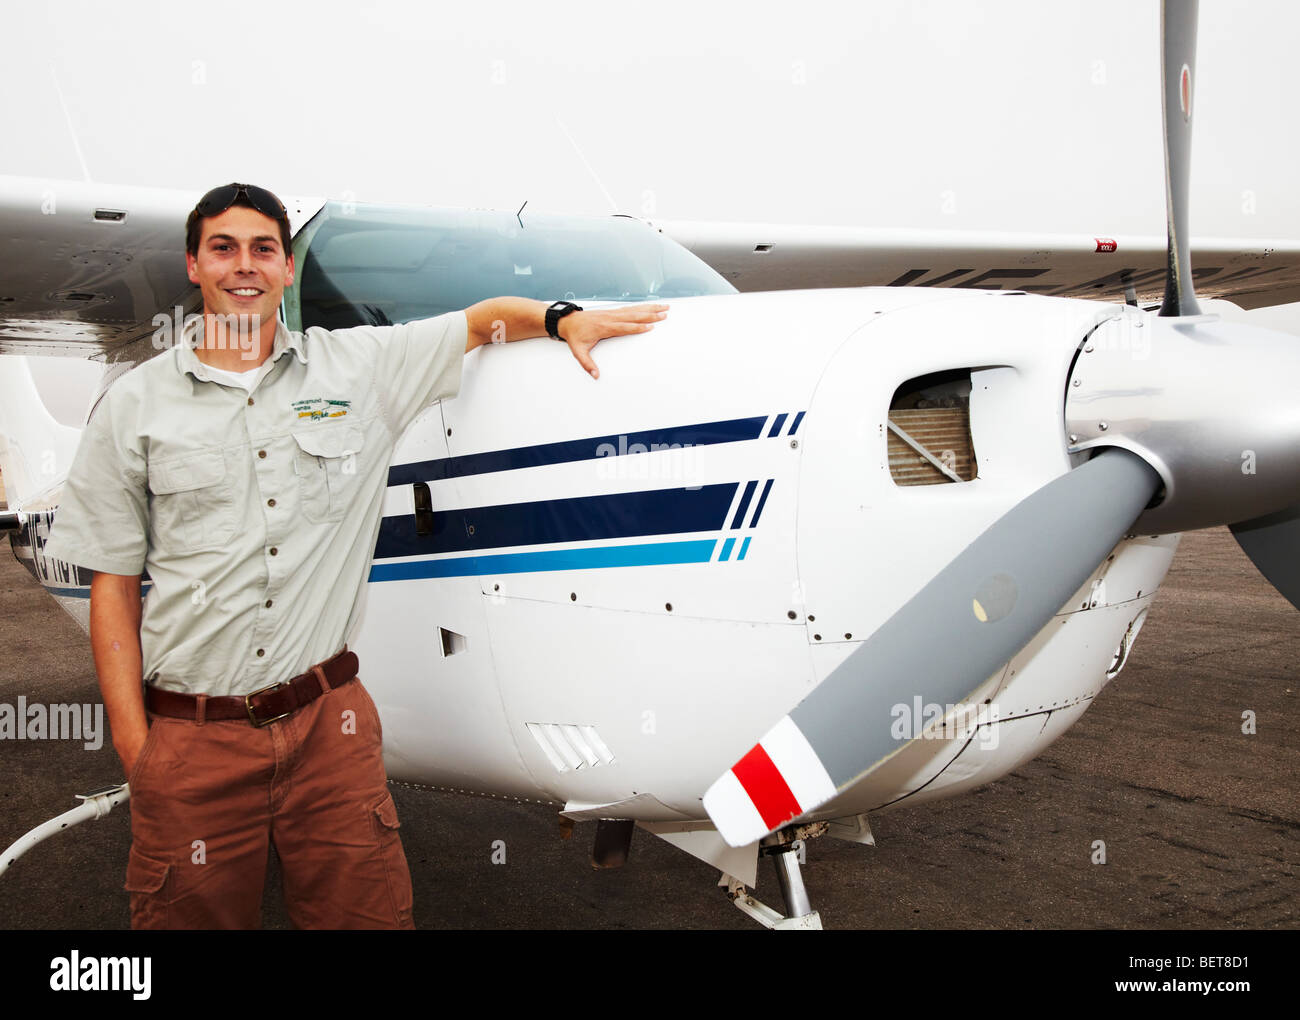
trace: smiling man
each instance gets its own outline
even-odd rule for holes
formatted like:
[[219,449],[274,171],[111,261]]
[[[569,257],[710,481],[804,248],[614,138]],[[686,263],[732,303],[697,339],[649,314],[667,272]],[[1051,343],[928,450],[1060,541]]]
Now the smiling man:
[[[197,204],[187,223],[187,266],[203,297],[204,315],[184,331],[181,343],[117,380],[94,411],[81,440],[54,526],[48,554],[92,569],[91,642],[115,746],[131,783],[133,840],[127,872],[133,928],[258,927],[269,844],[281,857],[287,910],[296,927],[411,927],[411,885],[382,761],[379,717],[344,643],[354,630],[379,523],[388,465],[399,437],[423,408],[458,391],[464,355],[483,343],[552,335],[596,378],[590,351],[601,338],[646,332],[667,313],[665,304],[597,311],[510,297],[481,302],[463,311],[400,325],[291,332],[276,315],[294,273],[287,213],[275,195],[249,184],[214,188]],[[141,609],[141,581],[145,572],[153,584]]]

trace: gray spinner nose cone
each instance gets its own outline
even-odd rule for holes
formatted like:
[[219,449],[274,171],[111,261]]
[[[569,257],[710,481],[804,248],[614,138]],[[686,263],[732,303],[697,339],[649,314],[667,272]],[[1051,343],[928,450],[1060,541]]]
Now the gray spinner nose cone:
[[1099,325],[1080,351],[1067,392],[1065,412],[1071,452],[1105,445],[1126,448],[1145,458],[1159,473],[1165,485],[1157,504],[1140,517],[1135,528],[1144,533],[1166,533],[1227,524],[1269,514],[1300,500],[1300,340],[1289,335],[1207,316],[1164,318],[1128,313]]

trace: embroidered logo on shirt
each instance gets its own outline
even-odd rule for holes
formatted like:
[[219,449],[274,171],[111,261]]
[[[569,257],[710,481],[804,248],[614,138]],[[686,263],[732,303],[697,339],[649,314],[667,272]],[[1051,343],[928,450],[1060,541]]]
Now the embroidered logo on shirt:
[[342,400],[319,398],[294,401],[291,406],[299,419],[316,420],[341,417],[347,414],[351,404],[351,400]]

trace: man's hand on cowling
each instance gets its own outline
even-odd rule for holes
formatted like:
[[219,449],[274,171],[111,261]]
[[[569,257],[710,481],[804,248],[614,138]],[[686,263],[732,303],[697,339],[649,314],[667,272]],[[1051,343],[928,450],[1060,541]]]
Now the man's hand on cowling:
[[644,304],[622,308],[585,310],[571,313],[558,320],[557,331],[583,368],[595,379],[599,379],[599,371],[590,354],[591,349],[602,339],[646,332],[652,329],[654,324],[667,316],[667,304]]

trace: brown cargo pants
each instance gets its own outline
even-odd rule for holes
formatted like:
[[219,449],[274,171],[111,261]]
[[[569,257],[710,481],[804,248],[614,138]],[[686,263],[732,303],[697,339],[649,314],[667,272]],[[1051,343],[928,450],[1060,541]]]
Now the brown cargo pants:
[[125,885],[130,894],[133,929],[259,928],[269,842],[273,842],[282,863],[285,904],[292,924],[299,928],[413,928],[411,882],[398,831],[399,822],[383,768],[379,714],[358,678],[318,697],[289,716],[259,729],[242,720],[196,722],[151,714],[149,735],[129,778],[133,837]]

